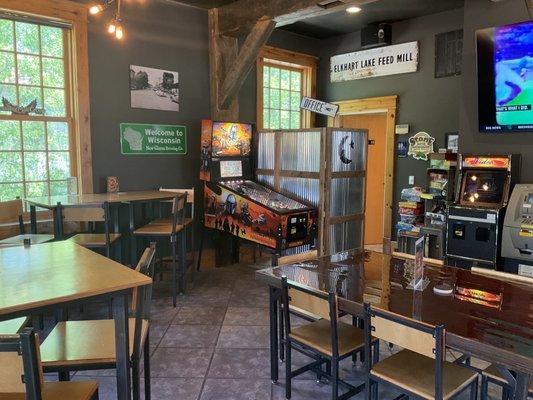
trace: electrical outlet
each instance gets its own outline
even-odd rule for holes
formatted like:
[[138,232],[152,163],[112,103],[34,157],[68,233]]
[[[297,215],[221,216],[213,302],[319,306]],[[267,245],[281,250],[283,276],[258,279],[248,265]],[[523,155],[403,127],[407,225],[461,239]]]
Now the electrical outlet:
[[410,177],[409,175],[409,185],[414,185],[415,181],[415,177],[411,175]]

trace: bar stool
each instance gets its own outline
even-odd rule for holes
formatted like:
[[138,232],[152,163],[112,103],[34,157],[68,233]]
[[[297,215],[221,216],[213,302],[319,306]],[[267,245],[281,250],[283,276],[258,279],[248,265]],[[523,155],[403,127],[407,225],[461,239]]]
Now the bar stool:
[[185,290],[186,260],[186,238],[184,234],[184,230],[186,225],[185,216],[185,206],[187,198],[187,192],[176,195],[173,200],[171,214],[170,218],[158,219],[134,230],[133,233],[134,237],[144,237],[152,239],[165,238],[169,239],[172,253],[172,267],[173,283],[172,287],[173,293],[173,304],[176,308],[177,300],[178,281],[177,264],[177,248],[178,236],[180,240],[180,254],[179,289],[182,294]]
[[41,362],[38,345],[39,341],[34,331],[26,327],[20,334],[0,336],[0,399],[5,400],[36,399],[49,400],[61,399],[76,400],[98,400],[98,382],[94,381],[60,382],[44,382]]
[[[120,245],[121,233],[110,233],[110,218],[109,203],[105,202],[100,206],[88,205],[84,205],[64,207],[59,203],[57,205],[61,212],[63,218],[61,223],[68,222],[84,222],[89,224],[89,232],[78,233],[68,239],[77,244],[90,249],[104,249],[106,257],[111,258],[111,247],[116,246],[118,255],[115,258],[120,262],[121,258],[120,254],[121,252]],[[99,222],[104,224],[104,233],[95,233],[94,225]]]
[[[512,399],[513,389],[500,371],[496,365],[492,364],[482,371],[481,388],[481,399],[484,400],[488,399],[488,387],[489,383],[494,384],[501,387],[502,391],[502,400],[508,400]],[[533,396],[533,381],[531,381],[529,385],[529,396]]]
[[[367,302],[364,307],[366,385],[366,399],[377,398],[377,387],[379,382],[385,382],[393,386],[408,396],[417,398],[442,400],[455,398],[470,387],[470,399],[475,400],[477,396],[477,372],[460,365],[444,361],[445,348],[444,339],[444,326],[435,327],[385,311],[371,307]],[[405,349],[377,363],[370,357],[372,338],[378,338],[397,345]]]
[[24,245],[25,240],[29,240],[31,244],[45,243],[54,239],[54,235],[44,234],[26,234],[25,229],[23,215],[23,203],[21,199],[16,199],[10,201],[0,202],[0,222],[18,222],[19,234],[11,237],[0,240],[0,248],[3,247],[20,246]]
[[[323,377],[329,380],[332,385],[332,399],[336,400],[340,398],[345,399],[355,395],[363,390],[364,384],[355,387],[339,378],[339,361],[364,351],[364,336],[362,330],[351,325],[338,321],[338,312],[337,296],[333,293],[326,294],[308,290],[289,284],[286,277],[282,277],[282,299],[285,309],[288,310],[291,304],[323,318],[292,330],[289,313],[284,313],[285,340],[286,398],[290,400],[292,391],[291,384],[293,378],[307,371],[314,371],[319,379]],[[293,349],[314,359],[315,361],[294,371],[291,370],[291,354]],[[375,359],[379,358],[379,343],[376,339],[372,343]],[[339,385],[345,387],[348,391],[339,397]],[[321,368],[325,365],[325,371]]]

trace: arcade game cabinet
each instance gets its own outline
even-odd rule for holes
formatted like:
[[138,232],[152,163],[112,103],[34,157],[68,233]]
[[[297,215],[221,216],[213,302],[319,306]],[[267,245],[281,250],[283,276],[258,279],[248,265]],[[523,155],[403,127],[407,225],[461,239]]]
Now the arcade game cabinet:
[[505,216],[503,232],[502,253],[504,260],[504,268],[505,272],[517,273],[520,275],[533,277],[533,184],[517,184],[513,190]]
[[316,229],[317,209],[288,197],[252,180],[253,175],[251,147],[253,128],[252,124],[220,122],[215,122],[204,120],[202,124],[202,163],[200,176],[204,182],[204,227],[219,230],[240,238],[260,244],[279,256],[287,249],[305,245],[314,245],[316,237]]
[[474,266],[495,269],[501,266],[500,257],[501,234],[503,225],[503,217],[511,189],[519,172],[520,160],[518,155],[491,156],[487,155],[461,155],[459,161],[459,180],[454,204],[448,208],[446,264],[466,268]]

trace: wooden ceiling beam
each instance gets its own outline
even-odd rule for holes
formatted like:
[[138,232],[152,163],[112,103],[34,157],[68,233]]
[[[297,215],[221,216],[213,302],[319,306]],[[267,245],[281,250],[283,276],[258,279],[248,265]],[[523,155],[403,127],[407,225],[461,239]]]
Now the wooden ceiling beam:
[[234,36],[239,36],[250,31],[255,22],[261,19],[271,19],[275,21],[277,27],[289,24],[306,19],[337,12],[350,6],[361,6],[378,0],[270,0],[266,1],[250,0],[239,0],[218,8],[219,12],[219,31],[221,35]]

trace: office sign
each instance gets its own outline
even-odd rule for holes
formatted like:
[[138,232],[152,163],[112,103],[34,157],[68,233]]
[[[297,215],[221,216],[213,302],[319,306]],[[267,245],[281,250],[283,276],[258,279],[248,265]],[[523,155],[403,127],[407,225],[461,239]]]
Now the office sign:
[[157,155],[174,154],[183,155],[187,153],[187,148],[186,127],[179,125],[140,124],[133,123],[120,123],[120,130],[121,153],[125,155]]
[[340,82],[373,77],[415,72],[418,70],[419,50],[418,41],[388,46],[338,55],[331,57],[331,67],[330,74],[331,82]]
[[316,113],[332,117],[335,117],[338,111],[339,107],[338,105],[328,103],[318,100],[307,97],[303,97],[300,106],[301,109],[307,110]]

